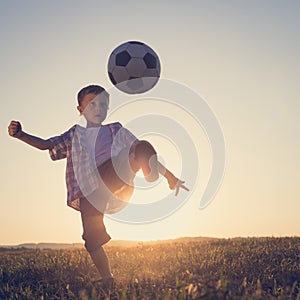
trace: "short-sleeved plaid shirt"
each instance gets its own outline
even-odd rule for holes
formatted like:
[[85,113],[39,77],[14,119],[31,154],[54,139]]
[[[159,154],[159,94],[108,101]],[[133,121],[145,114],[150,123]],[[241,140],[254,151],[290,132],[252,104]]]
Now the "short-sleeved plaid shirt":
[[[67,204],[71,207],[77,210],[80,210],[79,202],[81,198],[96,190],[99,186],[99,177],[95,163],[95,159],[91,157],[91,154],[88,148],[85,140],[86,136],[86,128],[82,127],[79,125],[75,125],[61,135],[50,138],[50,139],[54,147],[49,152],[52,160],[67,159],[66,172],[67,200]],[[103,125],[109,127],[113,140],[118,131],[118,140],[115,144],[117,145],[117,149],[112,150],[112,155],[116,154],[123,148],[133,143],[137,139],[132,133],[123,127],[119,122]],[[82,183],[79,186],[78,181]],[[125,129],[120,131],[120,128]]]

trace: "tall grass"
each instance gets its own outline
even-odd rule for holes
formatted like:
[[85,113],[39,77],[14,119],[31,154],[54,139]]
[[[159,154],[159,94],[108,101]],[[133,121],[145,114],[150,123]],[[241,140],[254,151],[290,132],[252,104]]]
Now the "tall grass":
[[300,237],[292,238],[256,238],[234,239],[204,239],[159,244],[142,244],[132,247],[106,247],[116,281],[115,287],[108,291],[103,290],[93,282],[98,276],[95,268],[85,250],[37,250],[7,251],[0,253],[0,299],[175,299],[295,299],[300,300]]

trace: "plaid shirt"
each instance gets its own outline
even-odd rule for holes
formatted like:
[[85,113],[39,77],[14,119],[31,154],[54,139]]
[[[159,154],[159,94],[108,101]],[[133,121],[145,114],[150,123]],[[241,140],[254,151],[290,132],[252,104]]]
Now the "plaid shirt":
[[[95,163],[95,159],[93,159],[85,141],[86,135],[86,128],[82,127],[79,125],[74,125],[74,126],[61,135],[50,138],[50,139],[54,146],[49,152],[52,160],[57,160],[67,158],[66,173],[67,197],[67,204],[71,207],[77,210],[80,210],[79,205],[80,198],[84,197],[90,194],[99,187],[99,175]],[[118,131],[118,142],[117,143],[121,148],[131,144],[136,140],[136,137],[126,129],[122,127],[122,126],[119,122],[104,125],[110,128],[113,139]],[[125,130],[119,131],[121,128]]]

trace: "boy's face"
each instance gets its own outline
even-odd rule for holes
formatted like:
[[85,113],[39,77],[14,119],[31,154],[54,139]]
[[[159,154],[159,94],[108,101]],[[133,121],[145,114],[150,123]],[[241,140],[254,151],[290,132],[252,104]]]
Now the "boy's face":
[[101,124],[105,119],[107,115],[108,106],[109,102],[109,94],[105,92],[103,92],[99,94],[90,93],[85,95],[81,103],[77,108],[81,115],[82,114],[83,114],[87,121],[87,123],[88,127],[97,126],[101,125]]

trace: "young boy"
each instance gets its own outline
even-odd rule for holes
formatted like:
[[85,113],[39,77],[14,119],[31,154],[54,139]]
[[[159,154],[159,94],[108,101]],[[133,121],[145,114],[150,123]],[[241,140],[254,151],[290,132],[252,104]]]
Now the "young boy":
[[128,130],[119,123],[102,124],[106,117],[109,104],[109,94],[101,87],[97,85],[90,85],[80,90],[78,94],[78,110],[84,117],[86,121],[86,128],[77,124],[61,135],[47,139],[43,139],[29,134],[23,131],[20,122],[12,120],[8,128],[9,135],[41,150],[49,150],[52,160],[67,158],[66,175],[66,180],[68,196],[67,204],[81,212],[83,231],[82,237],[85,242],[85,247],[89,253],[104,283],[111,283],[113,279],[107,255],[103,247],[111,238],[107,232],[103,220],[103,213],[118,211],[123,206],[115,203],[126,201],[131,197],[133,190],[133,180],[138,170],[142,169],[146,181],[154,181],[158,178],[160,173],[167,179],[170,189],[176,189],[175,196],[181,188],[187,190],[182,181],[177,178],[158,161],[156,151],[149,142],[139,140]]

